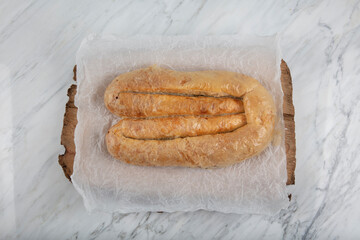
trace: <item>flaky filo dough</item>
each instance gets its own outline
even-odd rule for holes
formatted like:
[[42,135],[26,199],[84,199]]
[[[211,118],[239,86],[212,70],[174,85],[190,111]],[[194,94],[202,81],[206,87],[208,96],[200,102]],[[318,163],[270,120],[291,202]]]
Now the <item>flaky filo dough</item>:
[[[144,166],[175,166],[208,168],[215,167],[222,167],[237,163],[243,160],[258,154],[266,148],[271,141],[273,136],[276,114],[274,102],[268,91],[255,79],[242,74],[224,71],[209,71],[183,72],[153,66],[122,74],[115,78],[107,88],[104,97],[106,107],[115,114],[125,118],[117,124],[110,128],[106,136],[107,149],[112,156],[127,163]],[[154,119],[154,122],[147,123],[153,117],[166,117],[166,125],[162,124],[161,126],[170,128],[174,126],[181,127],[181,124],[171,124],[172,118],[189,118],[192,122],[194,117],[222,117],[231,119],[235,124],[224,124],[225,128],[208,126],[214,122],[224,122],[224,120],[200,121],[200,131],[186,135],[186,131],[176,130],[180,135],[172,135],[171,129],[165,131],[164,136],[157,132],[156,125],[160,120]],[[203,130],[201,126],[208,127],[209,132]],[[228,116],[239,115],[238,119]],[[213,101],[214,104],[208,104],[207,100]],[[188,108],[184,113],[181,107]],[[167,97],[169,101],[164,101],[163,97]],[[195,100],[206,97],[202,101]],[[149,96],[154,98],[149,102]],[[172,98],[179,99],[179,103]],[[157,115],[157,110],[162,113]],[[126,100],[130,96],[131,101]],[[142,117],[144,119],[139,126]],[[246,118],[244,124],[244,113]]]

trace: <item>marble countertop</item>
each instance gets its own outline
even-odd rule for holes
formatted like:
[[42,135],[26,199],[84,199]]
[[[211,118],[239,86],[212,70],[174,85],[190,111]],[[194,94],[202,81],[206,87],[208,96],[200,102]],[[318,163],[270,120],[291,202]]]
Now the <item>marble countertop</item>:
[[[1,89],[0,148],[0,239],[203,239],[352,239],[360,236],[360,137],[360,1],[336,1],[318,0],[296,1],[195,1],[133,1],[129,0],[83,1],[20,1],[0,1],[0,85]],[[75,62],[75,54],[82,39],[90,33],[112,33],[128,36],[140,34],[175,35],[193,34],[204,35],[236,34],[245,33],[264,35],[279,33],[283,58],[289,65],[293,78],[297,147],[296,185],[291,187],[293,197],[289,208],[272,217],[267,216],[226,214],[202,211],[183,213],[88,214],[85,210],[80,196],[65,178],[57,160],[58,154],[64,151],[60,143],[64,106],[67,100],[66,92],[72,81],[72,68]]]

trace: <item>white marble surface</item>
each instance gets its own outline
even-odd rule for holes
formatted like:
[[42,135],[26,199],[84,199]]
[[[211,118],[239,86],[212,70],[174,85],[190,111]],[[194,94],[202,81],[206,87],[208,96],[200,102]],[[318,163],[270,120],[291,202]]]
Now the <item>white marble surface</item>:
[[[2,1],[0,3],[0,113],[0,239],[147,239],[302,239],[354,239],[360,237],[360,149],[360,19],[360,1],[329,1],[325,0],[291,1],[188,1],[92,1]],[[280,33],[283,57],[289,65],[293,76],[297,147],[296,185],[292,188],[293,198],[289,208],[272,217],[229,214],[201,211],[186,213],[165,213],[109,214],[97,213],[90,215],[85,211],[81,198],[65,178],[57,162],[57,155],[64,150],[59,143],[67,89],[71,83],[72,71],[76,52],[82,39],[91,32],[100,33],[115,33],[127,36],[139,34],[178,35],[187,34],[221,34],[252,33],[262,35]]]

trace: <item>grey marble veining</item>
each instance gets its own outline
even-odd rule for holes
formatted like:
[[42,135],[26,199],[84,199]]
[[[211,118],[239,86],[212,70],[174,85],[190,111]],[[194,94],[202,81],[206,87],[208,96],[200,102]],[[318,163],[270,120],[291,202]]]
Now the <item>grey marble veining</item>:
[[[0,1],[0,85],[1,89],[0,150],[0,238],[9,239],[208,239],[350,239],[359,238],[360,202],[360,102],[360,1],[333,1],[317,0],[285,2],[279,1],[127,1],[40,1]],[[59,144],[67,89],[71,83],[75,54],[82,39],[91,32],[102,33],[114,33],[126,36],[141,34],[173,35],[194,34],[226,34],[249,33],[263,35],[280,34],[283,58],[289,65],[293,77],[297,148],[296,186],[291,187],[293,198],[289,208],[272,217],[226,214],[202,211],[183,213],[155,213],[115,214],[95,213],[90,215],[85,211],[81,198],[65,178],[57,162],[57,155],[64,150]]]

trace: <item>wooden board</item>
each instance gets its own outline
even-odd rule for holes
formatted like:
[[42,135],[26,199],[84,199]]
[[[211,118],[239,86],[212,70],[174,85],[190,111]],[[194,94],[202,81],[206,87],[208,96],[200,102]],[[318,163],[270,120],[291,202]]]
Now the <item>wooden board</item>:
[[[285,138],[287,162],[287,173],[288,177],[287,181],[287,185],[291,185],[295,184],[295,173],[296,161],[295,154],[296,152],[294,112],[294,108],[292,100],[292,81],[289,69],[285,61],[282,60],[281,67],[281,80],[284,93],[284,97],[283,112],[285,124]],[[69,99],[66,105],[61,139],[61,143],[65,148],[65,153],[59,156],[59,163],[63,169],[65,176],[71,181],[71,177],[73,170],[73,165],[75,154],[74,133],[77,122],[77,108],[74,104],[74,98],[76,94],[76,90],[77,86],[73,84],[68,90]],[[73,78],[76,82],[76,65],[73,70],[74,74]]]

